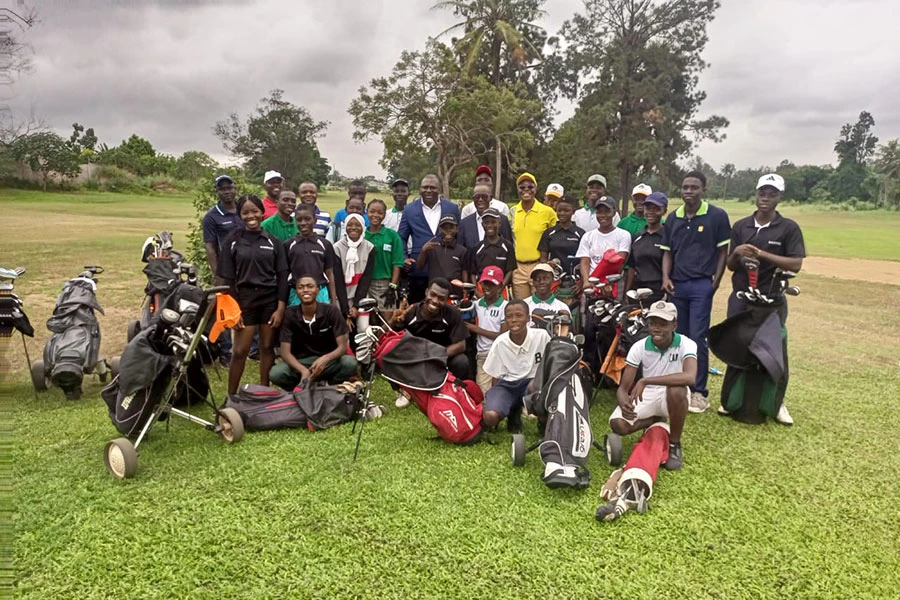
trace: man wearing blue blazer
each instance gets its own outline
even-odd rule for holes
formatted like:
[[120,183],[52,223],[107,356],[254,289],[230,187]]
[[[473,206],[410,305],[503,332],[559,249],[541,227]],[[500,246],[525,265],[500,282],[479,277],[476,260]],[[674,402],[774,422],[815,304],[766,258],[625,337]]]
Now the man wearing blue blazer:
[[[399,227],[399,233],[406,255],[405,263],[410,270],[409,291],[409,304],[423,300],[428,283],[427,271],[416,270],[415,264],[422,247],[436,236],[441,218],[446,215],[454,215],[459,221],[460,213],[457,204],[439,196],[440,181],[435,174],[428,174],[422,180],[420,186],[420,197],[407,205],[403,212]],[[408,241],[412,240],[411,247]]]
[[[475,208],[474,212],[460,221],[457,237],[457,243],[468,249],[477,247],[485,237],[481,219],[484,212],[491,204],[491,192],[489,187],[476,184],[473,193],[472,203]],[[512,230],[508,219],[501,211],[499,231],[500,237],[510,241],[513,240]]]

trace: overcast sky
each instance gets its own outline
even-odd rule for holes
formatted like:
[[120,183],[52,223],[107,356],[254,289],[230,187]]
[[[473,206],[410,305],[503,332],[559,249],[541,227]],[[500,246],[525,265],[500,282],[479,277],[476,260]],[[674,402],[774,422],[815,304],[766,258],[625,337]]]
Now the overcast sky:
[[[188,149],[204,150],[220,160],[227,158],[210,127],[233,111],[246,116],[271,89],[284,88],[286,100],[307,108],[315,119],[331,122],[319,150],[344,175],[384,174],[377,163],[381,155],[380,141],[354,144],[352,121],[346,111],[359,86],[378,76],[387,75],[403,49],[424,47],[426,38],[456,21],[451,13],[430,11],[431,0],[157,0],[25,0],[37,9],[41,22],[26,35],[34,49],[34,72],[19,79],[7,101],[19,116],[32,111],[67,138],[75,121],[94,129],[101,141],[113,146],[134,132],[150,140],[159,151],[177,155]],[[874,116],[881,141],[900,136],[900,41],[897,30],[899,0],[725,0],[709,31],[710,40],[703,57],[712,65],[702,74],[701,87],[709,93],[701,114],[721,114],[732,122],[721,144],[702,143],[695,152],[717,168],[729,161],[740,167],[778,164],[784,157],[799,163],[828,163],[834,160],[832,148],[840,127],[868,109]],[[578,0],[547,0],[545,26],[552,33],[583,4]],[[571,115],[572,105],[560,105],[561,119]],[[0,0],[0,5],[15,6],[21,0]]]

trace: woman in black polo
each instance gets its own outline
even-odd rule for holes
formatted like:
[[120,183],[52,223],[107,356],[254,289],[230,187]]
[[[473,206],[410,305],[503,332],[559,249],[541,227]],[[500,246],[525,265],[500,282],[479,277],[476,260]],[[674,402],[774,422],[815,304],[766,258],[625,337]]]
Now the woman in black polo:
[[647,221],[647,226],[633,237],[631,249],[627,262],[628,268],[626,272],[626,290],[645,288],[653,289],[653,295],[644,301],[644,306],[665,298],[665,292],[662,286],[662,263],[664,251],[662,247],[667,245],[665,228],[663,226],[663,217],[667,211],[668,199],[663,192],[652,192],[644,201],[644,215]]
[[261,228],[264,212],[263,202],[256,196],[247,194],[238,200],[238,214],[244,224],[244,228],[235,232],[226,240],[219,258],[217,274],[231,287],[231,292],[241,309],[241,320],[235,328],[234,344],[228,379],[228,394],[235,394],[238,390],[254,335],[259,329],[260,384],[269,386],[269,372],[274,362],[274,350],[275,332],[281,324],[288,296],[288,266],[284,247],[279,240]]

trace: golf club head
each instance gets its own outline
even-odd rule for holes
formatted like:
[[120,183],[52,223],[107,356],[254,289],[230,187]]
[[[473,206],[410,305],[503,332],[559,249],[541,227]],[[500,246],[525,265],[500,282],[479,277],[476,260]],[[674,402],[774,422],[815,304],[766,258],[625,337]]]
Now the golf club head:
[[775,275],[777,279],[787,280],[796,277],[797,273],[792,271],[776,269]]
[[606,324],[613,320],[613,315],[608,314],[600,320],[601,325],[602,324]]
[[633,300],[638,300],[638,291],[636,290],[628,290],[626,293],[626,297]]
[[797,286],[792,286],[785,289],[784,292],[786,295],[795,296],[799,296],[800,294],[800,288]]
[[377,308],[378,302],[375,298],[363,298],[358,304],[358,312],[370,312]]
[[748,257],[744,257],[740,260],[745,269],[749,271],[757,271],[760,265],[759,261]]
[[611,275],[607,276],[607,283],[608,285],[612,285],[622,280],[623,276],[622,274],[613,274],[615,275]]
[[637,298],[638,300],[642,300],[647,298],[653,295],[653,290],[649,288],[639,288],[636,290]]

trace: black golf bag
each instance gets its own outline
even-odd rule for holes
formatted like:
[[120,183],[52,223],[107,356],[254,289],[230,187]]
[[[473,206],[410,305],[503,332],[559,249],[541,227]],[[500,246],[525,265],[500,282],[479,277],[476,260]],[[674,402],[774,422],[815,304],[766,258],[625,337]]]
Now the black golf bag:
[[735,420],[751,424],[758,424],[777,415],[784,399],[789,377],[787,346],[787,331],[779,315],[781,304],[765,306],[749,305],[747,309],[710,328],[708,338],[710,351],[728,365],[723,379],[721,404]]
[[[541,354],[533,384],[535,392],[525,397],[526,407],[529,412],[537,417],[542,427],[543,437],[538,445],[545,468],[541,479],[550,487],[571,487],[586,488],[590,482],[590,472],[584,468],[593,439],[590,424],[588,387],[580,374],[581,350],[570,337],[552,337]],[[524,438],[518,440],[514,438],[513,457],[516,461],[516,444],[524,445]]]
[[[128,343],[118,362],[118,376],[102,390],[101,394],[109,409],[110,419],[119,432],[127,436],[136,435],[165,394],[168,384],[186,349],[187,336],[194,335],[198,310],[204,298],[201,288],[182,282],[167,299],[163,308],[171,308],[181,315],[177,323],[167,323],[157,315],[148,328],[142,330]],[[172,406],[187,406],[204,402],[209,392],[209,382],[204,370],[201,355],[206,342],[201,342],[198,349],[190,359],[185,380],[180,382],[173,393]]]
[[[62,389],[68,398],[80,398],[82,381],[85,373],[91,373],[98,363],[101,335],[95,312],[104,313],[96,298],[96,284],[91,271],[85,271],[79,276],[68,281],[58,298],[52,315],[47,322],[47,328],[53,334],[45,345],[43,356],[43,365],[46,375],[52,383]],[[103,371],[105,375],[105,362]]]
[[23,336],[34,337],[34,329],[24,311],[22,301],[14,291],[14,280],[26,271],[23,267],[16,269],[8,269],[0,267],[0,338],[11,337],[15,331],[19,331]]

